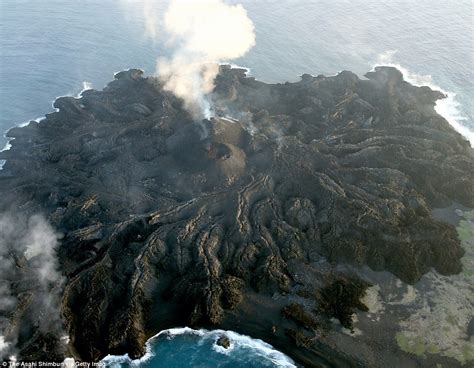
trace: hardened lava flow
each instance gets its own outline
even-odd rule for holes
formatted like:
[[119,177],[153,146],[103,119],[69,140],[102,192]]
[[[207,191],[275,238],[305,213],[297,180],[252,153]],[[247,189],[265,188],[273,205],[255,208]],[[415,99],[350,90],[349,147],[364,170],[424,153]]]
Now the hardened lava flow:
[[[64,326],[45,330],[38,321],[50,316],[34,308],[35,283],[26,277],[6,280],[17,304],[2,312],[2,323],[8,327],[5,341],[12,341],[17,357],[28,360],[73,357],[78,360],[96,361],[108,354],[143,355],[146,339],[167,327],[185,326],[230,329],[267,341],[306,367],[390,366],[395,360],[405,367],[418,366],[420,362],[456,366],[460,362],[434,352],[422,357],[400,350],[395,339],[356,334],[353,315],[370,311],[363,298],[374,281],[368,275],[384,271],[411,285],[431,270],[445,276],[461,272],[463,251],[454,226],[434,219],[431,210],[457,203],[473,208],[474,157],[471,145],[434,111],[435,101],[445,96],[427,87],[415,87],[404,81],[398,69],[380,66],[361,79],[347,70],[331,77],[303,75],[299,83],[267,84],[247,76],[244,70],[221,66],[211,98],[214,118],[197,121],[183,108],[182,101],[166,91],[156,78],[143,76],[140,70],[121,71],[103,91],[87,90],[79,98],[61,97],[54,104],[58,111],[47,115],[45,121],[10,130],[12,149],[0,153],[6,164],[0,174],[0,208],[20,212],[26,217],[41,213],[62,237],[57,248],[59,270],[64,277],[57,309]],[[30,267],[23,255],[10,250],[21,271]],[[395,332],[396,324],[374,322],[370,328]]]

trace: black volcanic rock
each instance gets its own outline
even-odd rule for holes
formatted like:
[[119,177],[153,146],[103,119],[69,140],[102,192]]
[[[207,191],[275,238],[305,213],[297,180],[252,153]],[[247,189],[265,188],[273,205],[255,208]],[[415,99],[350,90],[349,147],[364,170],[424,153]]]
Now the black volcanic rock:
[[228,349],[230,346],[231,342],[229,338],[225,335],[221,335],[216,342],[217,345],[223,347],[223,348]]
[[364,296],[366,290],[369,285],[364,281],[356,279],[339,278],[326,286],[320,291],[321,307],[322,311],[330,317],[334,317],[338,319],[342,326],[346,328],[353,329],[352,322],[352,316],[356,308],[363,311],[368,312],[367,306],[362,303],[360,299]]
[[[71,339],[71,354],[82,360],[97,360],[109,353],[129,353],[134,357],[143,354],[146,339],[162,329],[184,324],[201,327],[226,327],[270,341],[306,366],[351,366],[364,363],[304,334],[307,326],[317,331],[320,319],[335,317],[350,328],[353,308],[365,309],[360,300],[369,284],[349,274],[334,279],[332,271],[318,266],[324,260],[332,266],[347,264],[390,272],[405,282],[413,283],[432,268],[444,275],[460,272],[462,251],[453,226],[434,220],[430,209],[449,205],[454,200],[468,207],[474,207],[474,154],[468,142],[434,111],[434,104],[443,95],[426,87],[415,87],[404,81],[399,70],[379,66],[363,80],[349,71],[330,77],[304,75],[299,83],[267,84],[246,76],[244,70],[222,66],[212,97],[216,117],[196,122],[183,108],[182,101],[163,90],[159,81],[136,70],[120,72],[103,91],[88,90],[79,98],[63,97],[54,102],[59,111],[48,115],[44,121],[9,130],[8,136],[14,138],[11,150],[0,153],[0,159],[7,160],[0,177],[0,208],[17,208],[26,214],[44,213],[55,228],[65,234],[58,254],[62,270],[67,279],[61,306],[66,330]],[[293,300],[300,287],[314,290],[317,306],[302,306]],[[34,357],[34,340],[17,347],[24,358]],[[261,303],[261,313],[248,315],[246,309],[260,304],[249,302],[257,298]],[[305,275],[314,272],[320,276],[309,281],[298,281]],[[248,323],[235,323],[242,312]],[[283,302],[272,302],[272,295],[279,295]],[[259,320],[266,312],[273,320]]]

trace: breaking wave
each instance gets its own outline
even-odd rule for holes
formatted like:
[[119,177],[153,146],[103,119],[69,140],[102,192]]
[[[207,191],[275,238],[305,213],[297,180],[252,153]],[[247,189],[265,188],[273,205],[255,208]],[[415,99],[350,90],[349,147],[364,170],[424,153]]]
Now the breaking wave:
[[434,90],[437,90],[446,95],[446,98],[437,100],[435,107],[436,112],[445,118],[454,129],[465,137],[470,143],[473,148],[474,146],[474,132],[461,123],[462,121],[469,120],[460,112],[460,104],[456,99],[456,94],[445,90],[434,83],[431,75],[420,75],[410,71],[401,65],[393,61],[393,58],[397,51],[388,51],[380,55],[379,55],[377,63],[373,66],[391,66],[396,68],[402,73],[405,80],[411,84],[417,86],[427,86]]
[[[164,367],[168,368],[175,367],[183,368],[196,366],[199,362],[201,367],[205,361],[206,366],[234,367],[233,368],[252,366],[256,368],[263,367],[296,367],[295,363],[288,357],[263,341],[231,331],[215,330],[210,331],[205,329],[195,330],[188,327],[175,328],[162,331],[148,340],[146,344],[146,353],[142,358],[133,360],[128,355],[116,356],[109,355],[101,361],[106,367],[113,368],[124,367],[157,368]],[[230,339],[230,345],[227,349],[217,344],[217,340],[224,335]]]

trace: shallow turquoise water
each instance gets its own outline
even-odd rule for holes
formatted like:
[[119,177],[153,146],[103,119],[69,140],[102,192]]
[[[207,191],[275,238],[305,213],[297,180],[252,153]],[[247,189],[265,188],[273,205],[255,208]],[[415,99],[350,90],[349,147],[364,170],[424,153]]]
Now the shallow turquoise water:
[[[149,340],[147,348],[148,352],[142,359],[132,361],[126,356],[108,356],[103,360],[107,368],[123,368],[131,366],[138,366],[142,368],[248,368],[296,367],[292,360],[262,341],[230,331],[217,330],[213,331],[201,330],[193,330],[188,328],[166,330]],[[231,345],[226,349],[216,345],[216,340],[224,334],[230,339]]]
[[[444,1],[440,0],[375,0],[261,1],[241,0],[256,27],[257,44],[247,55],[233,63],[249,67],[253,76],[268,82],[295,80],[303,73],[331,75],[346,68],[362,75],[378,63],[398,64],[408,70],[413,81],[435,84],[450,93],[451,99],[443,108],[443,113],[449,115],[471,135],[474,130],[474,30],[474,6],[471,0]],[[29,120],[39,117],[52,110],[51,104],[56,96],[80,93],[85,81],[99,89],[112,79],[114,72],[132,67],[143,68],[148,75],[154,73],[157,56],[166,52],[161,43],[143,37],[144,23],[141,10],[125,5],[119,0],[45,0],[41,1],[21,0],[0,0],[0,132]],[[187,333],[168,338],[164,337],[156,338],[151,345],[156,357],[140,364],[144,367],[270,367],[284,364],[284,358],[258,342],[244,339],[226,354],[214,349],[215,333],[199,334]],[[109,364],[127,366],[132,363],[122,356]],[[156,1],[153,9],[159,14],[166,6],[166,2]],[[0,136],[0,149],[7,140]]]

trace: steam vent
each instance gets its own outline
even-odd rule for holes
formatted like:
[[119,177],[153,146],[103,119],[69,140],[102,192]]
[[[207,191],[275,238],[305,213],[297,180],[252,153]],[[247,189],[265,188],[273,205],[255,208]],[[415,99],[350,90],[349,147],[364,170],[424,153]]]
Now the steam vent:
[[[0,154],[6,162],[0,174],[0,206],[22,210],[14,225],[18,228],[40,214],[47,227],[44,233],[56,239],[58,278],[44,281],[41,277],[31,277],[35,262],[34,252],[29,260],[21,248],[10,246],[15,261],[8,270],[14,304],[6,304],[0,323],[9,325],[5,339],[15,345],[17,357],[26,360],[56,360],[99,361],[108,354],[142,357],[147,339],[165,329],[178,326],[230,330],[266,341],[304,367],[391,367],[395,361],[399,367],[455,367],[472,364],[472,299],[474,243],[466,237],[458,236],[459,219],[467,229],[474,219],[474,153],[468,142],[434,111],[436,101],[445,97],[442,93],[407,83],[397,69],[379,66],[362,79],[347,70],[331,77],[305,75],[296,83],[266,84],[246,75],[246,70],[221,65],[210,100],[213,116],[209,119],[196,118],[183,107],[183,101],[165,90],[159,81],[135,69],[121,72],[102,91],[87,90],[79,97],[59,97],[53,105],[57,110],[40,122],[9,130],[12,148]],[[48,308],[37,309],[45,288],[55,291]],[[457,222],[445,220],[446,209],[458,209]],[[450,333],[441,337],[431,326],[448,326]],[[455,323],[445,322],[452,311]]]

